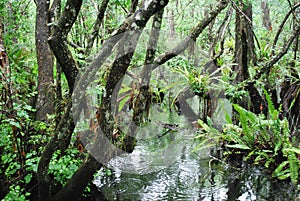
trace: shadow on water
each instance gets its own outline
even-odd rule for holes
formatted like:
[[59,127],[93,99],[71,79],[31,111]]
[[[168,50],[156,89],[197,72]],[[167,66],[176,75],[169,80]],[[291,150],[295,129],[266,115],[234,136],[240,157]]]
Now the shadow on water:
[[[108,200],[201,200],[205,201],[238,200],[242,201],[250,200],[269,201],[300,200],[300,194],[298,189],[289,182],[277,181],[267,174],[252,165],[241,164],[228,164],[214,157],[210,156],[211,150],[206,149],[198,152],[193,152],[193,136],[189,136],[190,134],[182,132],[181,134],[177,133],[170,133],[169,141],[168,145],[169,149],[152,139],[150,144],[145,140],[137,146],[133,153],[119,157],[111,161],[109,165],[112,169],[112,175],[108,176],[103,173],[93,181]],[[155,150],[162,146],[163,148],[158,152],[153,151],[153,145]]]

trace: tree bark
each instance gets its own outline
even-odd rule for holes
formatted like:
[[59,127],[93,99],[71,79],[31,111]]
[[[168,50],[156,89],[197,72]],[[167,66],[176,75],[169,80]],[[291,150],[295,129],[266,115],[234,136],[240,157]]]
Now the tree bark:
[[[235,31],[236,35],[235,36],[235,61],[236,65],[235,65],[233,70],[238,74],[236,78],[235,83],[239,83],[248,80],[250,77],[249,73],[249,69],[250,65],[256,65],[257,61],[255,53],[254,38],[253,34],[252,15],[252,6],[250,2],[243,3],[243,1],[239,1],[238,5],[236,5],[236,24]],[[255,86],[255,83],[250,83],[246,88],[249,92],[252,105],[252,110],[257,114],[261,113],[261,105],[263,105],[266,110],[266,104],[264,100]],[[241,100],[243,101],[239,101],[239,104],[246,108],[248,104],[247,103],[246,99]]]
[[[82,4],[82,1],[74,0],[68,0],[66,4],[65,8],[59,20],[57,25],[55,25],[49,42],[54,53],[67,79],[70,93],[73,91],[73,88],[77,74],[77,65],[70,52],[67,46],[66,39],[67,35],[76,19]],[[44,201],[51,200],[50,189],[50,180],[48,174],[48,169],[50,161],[54,152],[60,148],[64,151],[68,145],[75,126],[73,121],[71,109],[73,103],[70,101],[63,117],[55,130],[55,134],[47,144],[41,156],[38,166],[37,179],[38,177],[38,187],[39,199]],[[44,1],[40,0],[40,3],[44,3]]]
[[75,80],[79,69],[78,65],[74,59],[70,50],[67,45],[67,36],[77,17],[80,10],[82,4],[82,0],[68,0],[66,4],[65,8],[61,16],[58,21],[57,25],[55,25],[51,34],[49,41],[49,43],[57,60],[60,64],[65,75],[68,83],[69,89],[69,93],[72,94],[75,83]]
[[48,38],[50,33],[48,25],[49,21],[48,11],[49,7],[49,1],[37,0],[36,3],[37,8],[36,21],[36,45],[38,68],[38,94],[36,104],[36,108],[37,110],[36,115],[36,119],[42,121],[47,120],[47,114],[54,114],[54,105],[55,93],[54,89],[53,66],[53,58],[51,50],[48,43]]
[[244,4],[243,1],[239,1],[239,5],[237,5],[238,7],[236,11],[235,34],[235,61],[236,65],[234,67],[234,71],[237,73],[236,82],[241,82],[249,78],[249,74],[248,70],[250,63],[255,64],[256,62],[256,57],[254,51],[254,40],[253,36],[252,15],[252,6],[250,3]]
[[151,101],[150,86],[150,82],[152,70],[152,65],[155,58],[156,49],[158,40],[159,39],[160,29],[162,21],[164,10],[161,10],[155,15],[153,19],[152,28],[146,53],[146,57],[144,63],[144,65],[142,71],[142,75],[141,86],[139,86],[139,93],[135,103],[133,117],[133,122],[135,125],[139,125],[143,122],[143,118],[144,114],[147,114],[150,107]]

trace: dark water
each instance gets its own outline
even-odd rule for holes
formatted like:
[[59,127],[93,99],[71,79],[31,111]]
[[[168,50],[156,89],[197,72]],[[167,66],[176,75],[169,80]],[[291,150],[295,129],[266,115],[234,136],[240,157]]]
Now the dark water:
[[107,200],[200,200],[208,201],[237,200],[244,201],[248,200],[269,201],[300,200],[299,187],[295,186],[288,182],[284,182],[272,179],[270,175],[265,173],[257,168],[250,165],[242,164],[229,164],[216,157],[211,156],[212,150],[207,148],[199,151],[193,152],[195,144],[194,138],[195,132],[190,131],[172,132],[168,133],[162,137],[153,138],[153,139],[142,140],[133,153],[119,157],[111,161],[112,175],[109,176],[103,173],[94,182],[105,196]]

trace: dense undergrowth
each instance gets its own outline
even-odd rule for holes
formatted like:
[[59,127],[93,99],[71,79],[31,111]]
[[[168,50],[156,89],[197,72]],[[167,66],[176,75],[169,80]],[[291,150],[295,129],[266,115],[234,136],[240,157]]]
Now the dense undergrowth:
[[228,115],[227,118],[227,124],[224,125],[221,131],[215,129],[210,120],[207,124],[200,120],[198,121],[203,131],[196,138],[203,140],[203,137],[207,138],[200,143],[197,149],[202,149],[204,144],[212,140],[218,144],[216,145],[222,147],[222,153],[225,158],[235,158],[253,164],[262,166],[271,173],[273,177],[283,180],[284,179],[290,179],[295,184],[299,183],[300,179],[299,175],[300,167],[300,150],[296,137],[291,136],[289,121],[285,118],[280,117],[281,112],[281,108],[275,108],[268,93],[264,91],[265,96],[268,103],[268,111],[267,115],[261,114],[257,115],[250,111],[245,109],[237,104],[233,104],[235,120],[235,124]]

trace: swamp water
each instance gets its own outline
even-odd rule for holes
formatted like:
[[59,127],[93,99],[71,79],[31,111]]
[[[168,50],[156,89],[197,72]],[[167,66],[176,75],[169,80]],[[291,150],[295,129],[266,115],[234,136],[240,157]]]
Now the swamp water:
[[135,149],[133,153],[120,156],[110,161],[109,166],[112,170],[112,174],[108,176],[104,174],[100,175],[94,182],[107,200],[170,200],[199,200],[208,201],[237,200],[244,201],[248,200],[269,201],[273,200],[278,201],[300,200],[300,194],[298,189],[289,182],[277,181],[267,174],[252,165],[231,165],[211,156],[212,149],[203,149],[199,151],[194,151],[194,147],[199,143],[194,141],[195,132],[190,129],[177,132],[169,132],[154,139],[148,139],[141,141]]
[[[254,165],[238,164],[239,160],[228,163],[223,160],[222,156],[216,157],[218,151],[216,147],[201,145],[201,150],[194,150],[202,142],[195,140],[198,131],[191,127],[191,122],[187,122],[185,117],[174,115],[157,108],[151,115],[153,121],[143,128],[138,128],[138,143],[133,153],[122,155],[111,160],[107,166],[112,170],[110,175],[101,171],[100,175],[93,181],[107,200],[126,200],[137,201],[141,200],[146,201],[156,200],[209,201],[250,201],[254,200],[261,201],[291,201],[300,200],[299,186],[297,187],[286,181],[279,181],[272,178],[270,174],[265,173]],[[229,108],[228,103],[223,101],[223,109],[218,109],[213,118],[214,124],[223,125],[225,114],[229,114],[232,112],[224,109]],[[198,105],[192,102],[190,105],[195,106],[194,111],[197,111]]]

